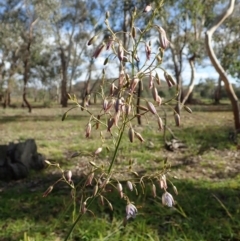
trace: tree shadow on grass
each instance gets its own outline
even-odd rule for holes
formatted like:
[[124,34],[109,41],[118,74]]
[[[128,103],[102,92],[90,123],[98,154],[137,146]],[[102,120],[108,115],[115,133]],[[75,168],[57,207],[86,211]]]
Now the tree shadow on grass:
[[[160,240],[240,240],[240,188],[238,180],[227,180],[216,183],[202,181],[196,182],[181,180],[173,183],[178,187],[179,196],[174,195],[172,188],[169,186],[168,191],[174,196],[176,203],[174,208],[163,207],[161,203],[161,196],[163,192],[156,182],[157,190],[157,198],[152,198],[151,184],[146,183],[145,194],[142,193],[140,186],[138,186],[139,194],[132,193],[124,185],[124,191],[138,208],[138,214],[136,218],[133,222],[129,222],[126,228],[121,228],[117,231],[121,233],[122,239],[114,238],[107,240],[129,240],[129,236],[128,230],[132,230],[132,235],[137,234],[142,237],[146,236],[146,230],[154,230],[157,232]],[[64,183],[59,183],[46,198],[42,197],[43,192],[59,178],[59,175],[40,176],[36,178],[30,178],[22,181],[7,183],[0,183],[1,190],[0,207],[0,225],[2,229],[0,236],[1,241],[11,240],[11,241],[23,239],[23,232],[28,232],[34,236],[37,232],[41,236],[42,240],[51,240],[49,235],[55,235],[55,237],[64,237],[71,226],[73,209],[71,192],[69,187]],[[105,201],[105,206],[101,206],[98,199],[91,207],[95,217],[88,213],[86,218],[77,227],[73,235],[79,238],[74,240],[98,240],[101,234],[103,237],[111,231],[112,223],[118,220],[122,220],[125,214],[125,207],[126,203],[110,185],[103,194],[113,204],[114,212],[110,211],[109,207]],[[77,195],[76,204],[76,216],[79,212],[81,196]],[[92,194],[92,187],[89,187],[83,197],[85,199]],[[85,239],[81,239],[81,235],[84,229],[92,230],[88,232],[85,230]],[[76,181],[82,181],[82,178],[72,177]],[[99,227],[95,226],[97,221]],[[146,224],[146,229],[142,227]]]

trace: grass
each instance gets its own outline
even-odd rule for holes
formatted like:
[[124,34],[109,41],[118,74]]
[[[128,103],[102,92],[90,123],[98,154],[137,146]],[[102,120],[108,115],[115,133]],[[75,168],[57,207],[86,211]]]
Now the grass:
[[[232,113],[227,111],[202,112],[199,110],[193,114],[182,112],[181,128],[172,127],[174,134],[187,145],[187,149],[175,153],[169,152],[163,149],[164,144],[161,132],[157,131],[155,119],[150,117],[149,124],[145,119],[142,127],[133,127],[144,136],[145,142],[141,143],[136,141],[130,145],[126,134],[122,143],[117,161],[117,170],[127,173],[129,160],[133,160],[133,169],[140,173],[144,169],[150,174],[160,167],[167,158],[171,168],[170,177],[178,189],[179,195],[174,195],[177,205],[171,209],[163,207],[161,203],[162,192],[156,182],[158,197],[152,198],[150,183],[146,183],[147,191],[143,194],[138,186],[139,194],[138,196],[128,191],[124,185],[124,190],[135,203],[139,212],[138,217],[124,228],[122,223],[125,212],[125,202],[119,198],[119,194],[114,191],[105,194],[114,207],[114,212],[110,211],[108,205],[101,206],[98,200],[91,208],[95,216],[89,213],[78,223],[70,240],[130,240],[134,241],[153,240],[240,240],[240,199],[239,194],[240,188],[239,159],[235,144],[228,140],[228,135],[232,125]],[[8,183],[0,182],[0,241],[13,240],[32,240],[36,241],[47,240],[63,240],[72,222],[73,218],[79,211],[79,202],[77,198],[75,214],[69,188],[63,183],[58,184],[47,198],[42,198],[42,194],[60,175],[59,171],[51,167],[39,173],[34,172],[26,179]],[[106,146],[111,147],[111,135],[102,129],[106,140],[102,143],[98,132],[93,131],[91,138],[85,139],[84,132],[88,117],[85,113],[77,110],[69,115],[63,123],[60,118],[65,110],[58,108],[53,109],[34,109],[30,116],[25,110],[19,109],[12,110],[10,109],[0,110],[0,145],[13,141],[20,141],[30,138],[34,138],[38,146],[38,152],[46,155],[47,159],[61,164],[65,170],[70,169],[74,171],[73,181],[80,182],[82,177],[78,176],[88,160],[88,154],[94,152],[98,147],[103,145],[103,151],[95,161],[98,164],[106,165],[112,154],[106,150]],[[71,159],[71,154],[77,151],[85,151],[81,156]],[[123,174],[122,178],[126,179],[129,176]],[[169,186],[169,192],[173,193],[171,186]],[[173,118],[168,121],[173,125]]]

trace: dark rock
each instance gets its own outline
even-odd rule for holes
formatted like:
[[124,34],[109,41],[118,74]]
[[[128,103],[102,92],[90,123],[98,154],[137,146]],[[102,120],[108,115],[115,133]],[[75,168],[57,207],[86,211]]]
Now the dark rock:
[[45,164],[45,157],[37,152],[37,147],[36,143],[34,139],[29,139],[24,142],[16,143],[9,143],[9,145],[4,145],[0,146],[0,180],[6,180],[17,179],[15,180],[21,179],[27,177],[30,169],[39,170],[43,168]]

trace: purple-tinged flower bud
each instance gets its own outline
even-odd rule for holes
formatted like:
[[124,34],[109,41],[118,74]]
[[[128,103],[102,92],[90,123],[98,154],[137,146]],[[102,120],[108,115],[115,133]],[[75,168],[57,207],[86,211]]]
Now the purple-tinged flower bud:
[[53,186],[49,186],[49,188],[43,193],[43,197],[47,197],[49,193],[51,193],[53,189]]
[[97,155],[102,152],[102,147],[100,147],[95,151],[95,155]]
[[155,78],[158,85],[161,85],[161,80],[158,74],[159,73],[156,73]]
[[162,98],[158,95],[156,101],[158,104],[160,106],[162,102]]
[[139,82],[139,78],[135,77],[134,77],[131,82],[130,87],[132,93],[133,93],[135,89]]
[[93,36],[90,40],[89,40],[87,45],[89,46],[95,42],[98,37],[98,35]]
[[89,122],[86,127],[85,135],[87,139],[90,135],[91,133],[91,123]]
[[166,71],[165,73],[164,71],[164,76],[167,83],[169,87],[169,88],[173,86],[172,82],[170,81],[169,76]]
[[69,182],[73,181],[71,180],[72,176],[72,171],[70,169],[67,174],[68,183]]
[[174,118],[175,120],[176,126],[180,126],[180,115],[179,114],[175,112],[174,114]]
[[119,111],[115,113],[114,118],[114,123],[117,127],[118,125],[118,124],[121,112]]
[[120,61],[123,61],[124,54],[124,50],[122,45],[120,44],[119,43],[118,50],[118,57]]
[[160,181],[160,188],[166,190],[167,189],[167,185],[166,176],[164,175],[162,175]]
[[162,130],[163,128],[163,122],[161,118],[162,117],[158,117],[158,124],[159,130]]
[[155,115],[157,112],[155,107],[151,102],[147,102],[147,107],[150,112]]
[[110,94],[111,96],[115,94],[114,93],[117,88],[117,86],[113,83],[112,82],[110,89]]
[[165,192],[162,196],[162,204],[166,206],[171,207],[175,204],[174,200],[171,194],[167,192]]
[[119,89],[120,88],[123,86],[123,82],[125,77],[125,74],[123,68],[120,72],[118,82]]
[[127,181],[127,185],[130,191],[133,191],[133,185],[131,181]]
[[124,99],[123,98],[119,98],[116,100],[115,107],[115,111],[117,112],[121,111],[122,105],[123,107],[124,101],[123,103]]
[[132,110],[131,105],[126,105],[125,107],[126,115],[129,115],[131,112],[131,108]]
[[150,58],[151,52],[151,47],[147,42],[145,45],[145,49],[147,60],[151,59]]
[[157,27],[159,34],[160,47],[164,50],[167,48],[170,42],[169,41],[167,38],[165,30],[161,27],[157,26]]
[[149,79],[149,89],[152,89],[154,84],[153,83],[153,77],[151,73],[150,72]]
[[148,12],[152,10],[152,6],[149,4],[147,5],[146,5],[143,11],[144,13]]
[[158,93],[157,89],[158,88],[154,87],[152,89],[152,96],[155,102],[156,100],[157,102]]
[[133,142],[134,140],[134,129],[131,127],[130,126],[128,133],[128,135],[130,142]]
[[104,99],[103,104],[103,110],[106,111],[107,109],[108,104],[108,100],[106,99]]
[[95,51],[93,55],[93,59],[94,57],[96,59],[100,54],[103,50],[105,46],[104,42],[103,44],[99,45]]
[[129,203],[126,207],[126,218],[127,220],[131,218],[135,218],[137,213],[137,208],[131,203]]
[[108,50],[112,47],[114,40],[114,39],[110,38],[107,43],[106,49]]
[[152,192],[154,199],[156,196],[156,188],[155,184],[152,184]]
[[122,185],[123,184],[119,183],[118,182],[117,187],[119,193],[123,191]]

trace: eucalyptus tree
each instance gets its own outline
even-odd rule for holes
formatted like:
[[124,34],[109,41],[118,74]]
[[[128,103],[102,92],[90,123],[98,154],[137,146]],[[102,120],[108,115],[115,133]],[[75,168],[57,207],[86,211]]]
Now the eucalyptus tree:
[[227,92],[232,105],[234,118],[235,128],[237,134],[240,130],[240,107],[238,98],[235,93],[231,83],[223,66],[222,66],[215,53],[212,44],[212,39],[213,35],[216,31],[224,22],[228,17],[230,17],[234,10],[235,4],[235,0],[230,0],[226,9],[223,9],[221,13],[217,16],[207,30],[206,33],[205,41],[208,54],[212,64],[218,73],[220,77],[224,83],[226,91]]

